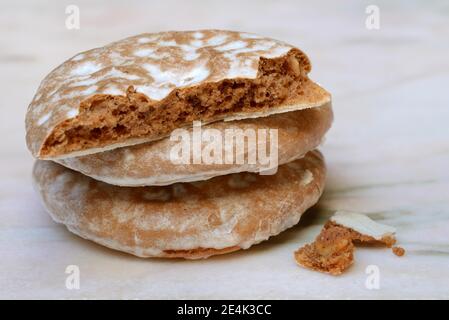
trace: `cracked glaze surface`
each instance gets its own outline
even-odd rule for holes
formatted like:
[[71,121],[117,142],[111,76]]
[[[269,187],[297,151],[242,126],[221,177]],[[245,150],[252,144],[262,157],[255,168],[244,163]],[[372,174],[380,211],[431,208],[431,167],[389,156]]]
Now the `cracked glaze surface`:
[[193,86],[207,82],[217,82],[225,79],[242,78],[253,79],[257,76],[259,57],[274,58],[285,54],[294,47],[283,42],[249,33],[217,30],[201,30],[178,32],[146,33],[120,40],[107,45],[77,54],[53,70],[42,82],[29,107],[27,118],[27,131],[34,136],[29,146],[36,154],[42,141],[56,125],[63,121],[77,116],[80,102],[95,94],[125,95],[128,87],[133,86],[139,92],[144,94],[153,100],[163,100],[173,89]]

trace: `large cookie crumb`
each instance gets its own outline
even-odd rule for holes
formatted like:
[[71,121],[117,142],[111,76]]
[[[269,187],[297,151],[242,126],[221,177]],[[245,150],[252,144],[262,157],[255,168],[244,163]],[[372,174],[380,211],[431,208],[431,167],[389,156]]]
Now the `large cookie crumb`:
[[[354,261],[354,252],[356,244],[365,244],[382,245],[390,248],[397,242],[393,234],[387,232],[380,236],[376,235],[376,238],[371,235],[362,234],[349,227],[335,223],[333,220],[337,220],[333,217],[325,225],[322,230],[313,243],[307,244],[303,247],[298,249],[294,254],[295,259],[300,266],[314,270],[334,275],[338,275],[342,273],[352,265]],[[400,256],[404,254],[405,250],[399,247],[395,247],[391,250],[397,255]],[[357,217],[355,218],[365,220],[365,218],[361,218],[359,214],[351,214],[350,218]],[[379,224],[379,228],[385,227]]]

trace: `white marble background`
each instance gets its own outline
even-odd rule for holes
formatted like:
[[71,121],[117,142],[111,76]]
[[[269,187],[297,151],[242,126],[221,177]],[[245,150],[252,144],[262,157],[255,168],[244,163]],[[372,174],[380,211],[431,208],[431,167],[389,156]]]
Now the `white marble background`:
[[[1,0],[0,7],[0,131],[1,138],[0,179],[0,298],[332,298],[353,299],[376,298],[449,298],[449,107],[448,98],[449,72],[449,3],[445,1],[229,1],[33,1]],[[74,53],[134,34],[171,29],[194,29],[199,28],[225,28],[255,32],[284,40],[303,48],[313,60],[312,77],[333,93],[336,119],[323,150],[327,158],[329,173],[326,191],[318,207],[312,210],[297,227],[247,251],[200,261],[143,260],[109,250],[73,236],[62,227],[53,223],[43,209],[31,186],[30,174],[33,161],[26,149],[24,139],[24,114],[38,84],[49,71]],[[377,220],[397,227],[399,243],[407,250],[406,256],[398,259],[387,249],[361,248],[356,253],[356,264],[345,274],[337,278],[298,268],[291,256],[294,250],[315,237],[329,214],[339,209],[365,212]],[[81,30],[65,29],[65,6],[76,3],[81,9]],[[81,272],[81,289],[66,290],[64,269],[71,264],[79,265]],[[380,7],[380,30],[367,30],[365,9],[370,3]],[[365,269],[370,264],[378,265],[381,277],[379,290],[367,290]]]

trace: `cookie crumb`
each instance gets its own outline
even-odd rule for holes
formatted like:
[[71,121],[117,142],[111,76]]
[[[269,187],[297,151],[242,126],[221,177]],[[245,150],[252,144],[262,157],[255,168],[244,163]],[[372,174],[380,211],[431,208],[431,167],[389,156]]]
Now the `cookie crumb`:
[[332,225],[328,222],[312,244],[307,244],[303,247],[299,249],[294,253],[295,259],[299,265],[317,271],[328,273],[334,275],[339,275],[353,263],[353,259],[354,245],[351,239],[351,235],[348,229],[336,225]]
[[[300,266],[317,271],[337,275],[341,274],[353,264],[355,247],[356,244],[366,244],[381,245],[390,248],[396,243],[396,239],[393,234],[394,228],[376,223],[367,217],[359,214],[351,213],[342,219],[343,213],[338,213],[327,222],[313,243],[304,246],[295,251],[294,256],[296,261]],[[406,250],[400,247],[393,247],[392,250],[396,255],[402,256]],[[347,221],[351,223],[343,225],[335,221]],[[366,234],[356,231],[355,229],[367,231]],[[362,220],[363,224],[359,229],[358,223]],[[340,218],[340,220],[335,219],[334,217]]]
[[392,252],[397,256],[400,257],[404,256],[405,252],[405,249],[401,247],[397,246],[392,248]]

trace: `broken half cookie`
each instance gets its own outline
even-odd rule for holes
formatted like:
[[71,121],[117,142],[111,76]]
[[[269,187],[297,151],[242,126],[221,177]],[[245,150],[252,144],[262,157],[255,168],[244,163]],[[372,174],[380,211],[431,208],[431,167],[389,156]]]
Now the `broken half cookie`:
[[42,159],[69,158],[157,140],[168,136],[176,128],[191,127],[193,120],[205,123],[263,117],[270,115],[320,106],[330,102],[331,94],[307,77],[312,68],[308,58],[300,49],[280,41],[247,33],[219,30],[175,31],[139,35],[121,40],[102,47],[83,52],[71,58],[52,71],[42,82],[28,109],[26,118],[27,144],[34,157]]

